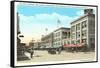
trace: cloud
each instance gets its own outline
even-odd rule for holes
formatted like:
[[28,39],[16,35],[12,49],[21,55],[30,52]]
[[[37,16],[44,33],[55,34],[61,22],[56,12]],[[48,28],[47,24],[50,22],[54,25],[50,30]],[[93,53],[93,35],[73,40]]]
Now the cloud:
[[[39,40],[41,36],[46,34],[45,28],[48,28],[48,33],[53,32],[56,28],[57,30],[57,20],[59,19],[61,22],[60,26],[68,28],[66,27],[70,27],[70,22],[71,22],[77,18],[77,16],[72,17],[68,16],[61,15],[57,13],[54,13],[50,14],[38,14],[31,16],[24,16],[23,14],[19,14],[20,18],[20,29],[23,35],[24,34],[26,39],[27,37],[29,41],[29,38],[30,37],[31,40],[33,38],[37,40],[38,38]],[[29,35],[29,37],[27,36]]]
[[81,16],[84,15],[84,11],[82,10],[76,12],[77,16]]

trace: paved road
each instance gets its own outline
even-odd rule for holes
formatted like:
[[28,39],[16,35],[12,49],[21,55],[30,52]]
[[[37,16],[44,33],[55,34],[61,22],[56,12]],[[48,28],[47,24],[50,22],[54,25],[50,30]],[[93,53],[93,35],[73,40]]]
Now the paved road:
[[[69,52],[64,52],[66,51],[61,52],[61,54],[53,54],[52,56],[50,53],[49,55],[47,51],[34,51],[34,54],[32,59],[23,61],[18,61],[18,64],[23,63],[33,63],[34,65],[34,62],[43,62],[56,61],[61,61],[74,60],[79,60],[80,59],[81,60],[86,59],[87,60],[91,60],[95,59],[95,52],[86,52],[88,53],[81,52],[77,52],[73,53]],[[30,57],[30,54],[27,53],[27,56]]]

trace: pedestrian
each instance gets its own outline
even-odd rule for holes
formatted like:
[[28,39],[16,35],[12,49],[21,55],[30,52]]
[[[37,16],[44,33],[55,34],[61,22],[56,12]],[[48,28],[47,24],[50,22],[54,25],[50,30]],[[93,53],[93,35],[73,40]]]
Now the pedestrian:
[[31,58],[33,58],[33,52],[31,52]]
[[58,49],[58,54],[61,54],[61,50],[62,50],[60,46]]
[[74,47],[71,48],[72,52],[73,54],[74,52]]
[[31,58],[33,58],[34,51],[32,49],[31,52]]

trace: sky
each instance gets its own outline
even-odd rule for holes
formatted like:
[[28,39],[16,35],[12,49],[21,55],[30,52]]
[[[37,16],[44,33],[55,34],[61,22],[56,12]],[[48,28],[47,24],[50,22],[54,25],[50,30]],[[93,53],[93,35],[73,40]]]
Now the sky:
[[[84,8],[68,7],[69,6],[64,7],[58,6],[60,7],[56,6],[42,6],[36,5],[38,6],[34,5],[24,4],[19,3],[17,6],[17,12],[19,13],[19,17],[20,29],[21,32],[24,36],[25,37],[21,40],[26,43],[27,43],[31,40],[34,39],[36,41],[40,40],[42,35],[44,35],[48,34],[61,27],[71,28],[70,27],[70,23],[81,16],[84,15]],[[58,21],[59,19],[59,23],[58,25]],[[47,28],[47,32],[46,30]]]

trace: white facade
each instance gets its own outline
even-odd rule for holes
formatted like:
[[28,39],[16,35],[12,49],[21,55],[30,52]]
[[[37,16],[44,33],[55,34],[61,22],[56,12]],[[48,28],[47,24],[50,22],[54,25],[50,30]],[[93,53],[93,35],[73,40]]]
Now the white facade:
[[63,28],[60,28],[53,32],[53,46],[56,47],[60,47],[64,45],[63,41],[65,40],[62,40],[67,38],[67,32],[70,32],[70,29],[68,28],[61,27]]
[[[71,43],[73,44],[77,44],[86,43],[88,47],[91,47],[93,43],[95,46],[95,15],[93,14],[85,14],[85,15],[76,20],[71,23]],[[92,38],[92,42],[91,40]]]

